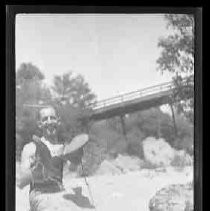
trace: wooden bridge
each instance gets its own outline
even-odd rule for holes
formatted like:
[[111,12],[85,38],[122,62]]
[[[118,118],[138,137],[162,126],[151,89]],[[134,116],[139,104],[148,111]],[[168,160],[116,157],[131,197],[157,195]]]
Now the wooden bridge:
[[89,107],[92,111],[91,116],[90,114],[89,119],[96,120],[105,119],[110,118],[114,116],[120,116],[140,110],[144,110],[153,107],[159,106],[165,104],[170,103],[170,97],[173,92],[174,88],[175,88],[173,82],[166,82],[168,83],[164,83],[153,86],[124,94],[120,95],[107,99],[99,101],[93,104],[89,105]]

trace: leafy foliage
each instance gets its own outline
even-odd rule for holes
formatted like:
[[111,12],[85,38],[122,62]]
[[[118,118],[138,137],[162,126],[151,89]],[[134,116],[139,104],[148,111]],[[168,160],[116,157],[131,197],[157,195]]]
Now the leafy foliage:
[[194,151],[193,152],[193,148],[194,142],[193,144],[194,137],[194,133],[193,135],[194,130],[193,125],[189,123],[185,117],[180,115],[176,115],[176,122],[178,133],[176,139],[173,143],[172,146],[175,148],[180,150],[183,149],[191,155],[193,155]]
[[[167,27],[173,29],[173,33],[165,38],[160,38],[158,43],[158,47],[162,48],[161,56],[157,59],[158,66],[158,70],[162,72],[162,73],[166,71],[175,74],[173,78],[175,87],[174,93],[172,96],[172,102],[176,104],[177,110],[180,113],[184,113],[188,117],[191,122],[193,122],[194,100],[193,96],[194,92],[194,82],[193,78],[194,70],[194,18],[192,15],[180,14],[169,14],[164,16],[167,22]],[[182,80],[186,77],[186,81]]]
[[54,104],[58,107],[58,110],[61,118],[62,126],[62,132],[64,139],[70,140],[74,136],[82,132],[87,132],[90,123],[86,121],[83,117],[87,115],[91,111],[86,106],[95,101],[96,96],[93,94],[84,78],[80,75],[73,76],[73,72],[69,72],[59,76],[54,76],[54,83],[52,88],[57,100],[54,100]]
[[146,110],[135,113],[130,115],[126,123],[128,130],[129,131],[136,127],[140,130],[141,130],[144,135],[142,138],[149,137],[147,136],[152,136],[158,138],[162,137],[166,139],[170,143],[173,139],[173,126],[171,117],[167,114],[162,112],[159,108],[152,108],[147,110]]
[[144,158],[143,153],[144,155],[143,150],[142,141],[145,137],[145,135],[141,130],[136,127],[134,127],[130,132],[129,130],[127,137],[128,135],[128,142],[126,151],[129,155],[133,155],[138,157],[142,159]]
[[83,161],[83,168],[82,170],[81,165],[79,169],[78,168],[78,173],[80,176],[89,175],[93,175],[93,174],[98,168],[102,162],[106,157],[106,150],[103,146],[98,140],[93,137],[95,136],[90,136],[90,140],[88,144],[84,147],[84,155],[82,159]]
[[[141,147],[141,141],[147,137],[152,136],[156,138],[163,138],[169,143],[173,146],[183,149],[187,149],[183,145],[182,147],[180,142],[176,142],[179,140],[185,140],[192,143],[190,140],[193,136],[193,127],[191,123],[183,116],[182,116],[175,112],[175,119],[177,130],[177,137],[174,137],[174,126],[172,118],[169,114],[164,113],[158,108],[152,108],[147,110],[141,111],[128,115],[125,119],[126,130],[127,136],[127,149],[126,149],[129,154],[136,155],[142,158]],[[122,134],[122,128],[121,123],[119,118],[114,118],[107,121],[109,126],[109,130],[114,131],[118,134]],[[121,140],[126,138],[121,136]],[[187,140],[187,136],[189,139]]]
[[64,104],[67,103],[75,107],[78,107],[83,109],[89,104],[95,101],[96,97],[91,91],[88,85],[85,81],[82,75],[73,76],[72,72],[68,72],[70,73],[66,73],[61,76],[55,76],[54,79],[54,84],[52,88],[57,96],[62,100]]
[[23,112],[23,104],[26,103],[37,103],[37,105],[40,100],[42,100],[46,98],[50,98],[50,92],[48,88],[43,86],[42,83],[44,76],[38,68],[30,63],[22,63],[16,73],[16,108],[19,109],[17,113],[17,115],[22,115],[21,110],[21,108]]
[[37,110],[25,107],[24,106],[25,103],[32,104],[38,104],[39,101],[43,101],[43,97],[50,97],[50,91],[46,87],[42,86],[42,82],[44,78],[43,73],[34,65],[30,63],[22,63],[18,69],[16,75],[16,138],[17,136],[16,143],[16,148],[19,154],[24,144],[30,141],[32,134],[36,133],[38,130],[36,122],[37,114]]
[[16,83],[17,85],[21,85],[27,81],[30,80],[42,80],[44,79],[44,75],[41,72],[36,66],[31,63],[22,63],[19,68],[16,75]]
[[176,14],[168,14],[170,15],[165,15],[165,17],[167,21],[167,27],[170,28],[174,29],[174,34],[170,35],[166,38],[162,38],[159,40],[158,47],[161,47],[163,49],[161,55],[161,56],[157,61],[159,65],[160,70],[163,71],[169,71],[173,73],[192,73],[194,70],[194,19],[192,15]]
[[84,111],[79,108],[76,108],[69,104],[64,104],[66,105],[58,106],[57,108],[61,121],[61,133],[63,137],[64,140],[65,138],[65,141],[69,141],[75,136],[83,132],[85,132],[85,126],[87,125],[83,125],[83,122],[79,120],[81,119],[78,117],[82,116]]
[[182,77],[177,75],[173,80],[174,82],[175,88],[171,97],[171,101],[176,107],[177,112],[180,114],[184,114],[192,124],[194,121],[194,88],[193,75],[187,77],[184,82]]

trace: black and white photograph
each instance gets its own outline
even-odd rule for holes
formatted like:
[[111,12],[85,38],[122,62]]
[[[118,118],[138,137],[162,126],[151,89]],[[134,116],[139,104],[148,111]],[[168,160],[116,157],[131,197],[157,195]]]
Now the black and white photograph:
[[15,22],[15,156],[15,207],[16,211],[152,211],[194,211],[194,175],[195,161],[194,146],[195,141],[194,106],[195,32],[195,14],[185,13],[82,13],[16,13]]

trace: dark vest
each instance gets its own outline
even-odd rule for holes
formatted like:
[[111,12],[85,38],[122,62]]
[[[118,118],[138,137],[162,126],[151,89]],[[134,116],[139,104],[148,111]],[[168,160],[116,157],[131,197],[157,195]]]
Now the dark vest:
[[63,170],[63,161],[60,157],[56,156],[51,156],[50,152],[47,146],[41,141],[34,141],[35,145],[36,143],[36,148],[35,161],[32,167],[31,168],[32,170],[33,180],[30,185],[30,190],[34,190],[35,189],[42,192],[55,192],[60,191],[63,187],[62,188]]

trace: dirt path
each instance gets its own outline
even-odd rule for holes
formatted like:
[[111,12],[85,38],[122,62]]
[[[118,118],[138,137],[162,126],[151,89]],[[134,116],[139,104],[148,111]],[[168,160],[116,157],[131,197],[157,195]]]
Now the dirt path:
[[[188,167],[181,171],[176,171],[172,168],[168,168],[166,172],[159,172],[152,170],[143,170],[136,172],[130,172],[126,174],[114,176],[110,175],[99,176],[89,177],[88,180],[90,186],[97,210],[98,211],[114,211],[118,210],[125,211],[148,211],[148,204],[150,199],[156,192],[156,191],[165,186],[171,184],[185,183],[192,180],[193,176],[192,172],[193,172],[192,168]],[[82,187],[82,194],[90,199],[88,189],[83,178],[72,178],[66,177],[64,180],[65,188],[71,192],[72,188],[78,187]],[[23,190],[17,189],[16,196],[16,211],[27,211],[28,205],[28,186]],[[72,210],[66,207],[61,209],[61,211],[68,210]],[[76,207],[80,210],[85,210],[82,208]],[[95,210],[93,209],[84,209],[87,210]],[[72,206],[76,206],[75,204]]]

